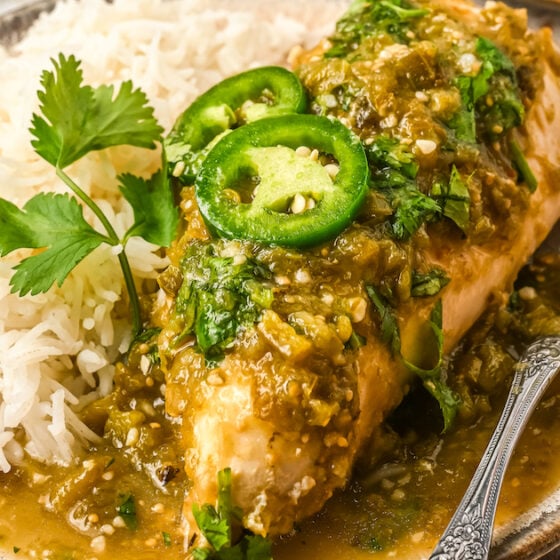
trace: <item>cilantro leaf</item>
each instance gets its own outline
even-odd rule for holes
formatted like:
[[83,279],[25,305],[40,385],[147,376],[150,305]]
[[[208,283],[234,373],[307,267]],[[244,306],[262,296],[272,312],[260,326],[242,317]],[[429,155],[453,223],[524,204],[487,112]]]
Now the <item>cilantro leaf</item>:
[[37,153],[54,166],[62,169],[92,151],[122,144],[148,148],[154,148],[163,131],[153,116],[153,109],[147,105],[147,98],[141,90],[134,90],[131,81],[123,82],[115,96],[113,86],[103,85],[95,89],[90,86],[82,85],[83,74],[79,63],[74,56],[66,57],[61,53],[57,61],[53,59],[54,72],[44,71],[41,78],[43,90],[38,92],[42,116],[33,114],[31,133],[35,138],[32,143]]
[[449,218],[465,232],[469,224],[470,212],[470,194],[467,186],[461,176],[455,165],[453,165],[452,170],[446,192],[442,211],[444,215]]
[[182,325],[181,337],[190,334],[195,334],[198,348],[211,360],[220,360],[229,344],[235,339],[239,330],[252,324],[258,320],[262,309],[270,307],[273,295],[271,289],[262,284],[270,273],[251,259],[235,264],[233,257],[221,257],[213,245],[202,243],[193,243],[187,250],[181,265],[183,281],[176,300],[176,314]]
[[428,297],[433,296],[440,292],[449,282],[450,280],[444,271],[438,268],[433,268],[428,273],[422,274],[415,271],[412,272],[412,278],[411,295],[414,297]]
[[443,432],[446,432],[453,424],[458,408],[460,402],[460,398],[447,384],[441,374],[438,376],[432,376],[423,378],[423,385],[426,389],[436,400],[439,404],[443,419]]
[[404,0],[355,0],[341,19],[337,22],[336,31],[329,39],[332,47],[324,53],[326,58],[343,57],[355,51],[366,38],[387,33],[394,37],[397,41],[408,42],[406,32],[410,27],[411,21],[422,17],[430,13],[428,9],[416,8]]
[[[515,79],[515,68],[513,62],[490,40],[484,37],[478,37],[477,40],[475,49],[477,54],[483,62],[484,67],[482,73],[487,79],[493,74],[497,72],[502,72],[510,77],[510,78]],[[481,93],[481,95],[486,92],[485,91]]]
[[169,547],[172,546],[172,540],[171,536],[168,532],[162,531],[161,536],[162,536],[162,540],[165,547]]
[[381,168],[389,167],[401,172],[404,176],[410,179],[415,179],[418,170],[418,166],[414,155],[406,145],[400,143],[399,139],[380,134],[373,143],[365,146],[369,164]]
[[29,292],[33,295],[46,291],[56,282],[60,286],[73,268],[86,256],[97,247],[108,239],[94,230],[84,219],[82,208],[74,198],[64,195],[49,193],[43,193],[35,196],[26,203],[22,210],[6,200],[0,199],[0,256],[19,248],[45,248],[45,250],[22,261],[15,267],[16,272],[10,280],[13,290],[23,295]]
[[517,88],[512,85],[512,81],[507,77],[499,75],[492,80],[492,89],[490,94],[492,98],[492,105],[480,102],[476,105],[480,113],[480,123],[481,133],[492,140],[501,136],[509,130],[519,125],[523,122],[524,114],[524,107]]
[[209,543],[216,551],[220,551],[224,547],[231,543],[231,527],[229,519],[221,517],[213,505],[205,504],[200,507],[195,503],[192,509],[193,515],[204,536]]
[[122,494],[119,496],[121,501],[117,508],[117,511],[124,521],[127,528],[131,530],[136,530],[138,527],[138,523],[135,499],[133,495],[129,493],[125,494]]
[[271,542],[267,539],[259,535],[253,535],[252,537],[247,539],[247,552],[246,556],[248,560],[267,560],[272,558]]
[[422,224],[432,219],[441,211],[437,201],[424,194],[415,188],[403,188],[392,191],[391,196],[391,201],[392,205],[395,210],[392,223],[392,228],[394,236],[398,239],[403,240],[407,239],[411,236],[420,228]]
[[381,330],[381,338],[389,347],[393,355],[400,353],[401,344],[399,327],[396,317],[391,308],[387,300],[371,284],[366,287],[367,293],[377,312],[380,318]]
[[444,426],[443,429],[444,433],[451,426],[455,417],[459,403],[459,398],[451,389],[446,382],[443,370],[443,341],[442,318],[442,303],[439,299],[431,313],[429,325],[433,333],[437,348],[438,357],[436,363],[432,369],[425,369],[411,363],[403,357],[404,362],[411,371],[420,377],[424,386],[428,391],[437,401],[440,407],[442,413]]
[[[515,69],[512,61],[491,41],[483,37],[478,37],[475,46],[475,53],[482,63],[476,76],[458,76],[453,80],[460,93],[462,106],[449,122],[450,128],[454,130],[457,138],[462,141],[475,144],[477,131],[483,136],[493,139],[500,136],[512,128],[522,123],[524,116],[524,107],[520,96]],[[491,103],[487,102],[487,97],[491,99]]]
[[460,174],[455,165],[453,165],[448,184],[437,182],[432,186],[432,195],[440,204],[442,214],[453,221],[455,224],[465,232],[468,228],[470,216],[470,194],[467,186]]
[[474,105],[475,101],[473,97],[472,87],[473,79],[467,76],[459,76],[452,81],[459,91],[462,104],[461,108],[454,114],[448,124],[455,132],[456,137],[460,140],[472,144],[476,142],[476,121]]
[[134,223],[128,231],[125,237],[140,236],[149,242],[162,246],[169,246],[174,239],[179,220],[178,213],[169,184],[167,173],[160,169],[148,180],[129,174],[119,175],[120,190],[127,201],[131,204],[135,219]]
[[401,241],[407,239],[417,231],[423,223],[432,219],[441,211],[437,202],[419,190],[414,180],[418,171],[418,165],[412,152],[397,139],[382,135],[376,138],[374,142],[366,147],[366,152],[372,173],[372,184],[375,188],[383,191],[387,198],[393,210],[391,225],[393,236]]
[[366,290],[381,321],[381,336],[383,341],[388,344],[393,354],[398,355],[409,370],[414,373],[421,379],[424,386],[437,401],[441,409],[445,431],[450,427],[455,417],[459,403],[459,398],[446,383],[443,367],[443,341],[442,318],[442,304],[440,299],[432,310],[429,322],[429,326],[434,336],[434,341],[437,348],[437,360],[433,368],[429,369],[422,368],[410,362],[402,355],[401,346],[400,332],[396,315],[386,299],[381,296],[373,286],[367,285]]
[[[63,169],[92,151],[122,144],[155,149],[155,142],[161,140],[162,129],[153,116],[153,110],[147,103],[147,97],[141,90],[133,89],[131,81],[123,82],[116,93],[113,86],[102,85],[96,88],[82,84],[83,76],[79,61],[73,56],[67,57],[60,53],[58,60],[52,59],[55,71],[43,71],[41,78],[42,90],[38,91],[40,114],[33,114],[31,132],[35,151],[56,168],[56,174],[84,205],[88,207],[100,222],[107,235],[96,232],[84,221],[81,208],[75,199],[61,198],[45,199],[34,197],[22,211],[7,201],[1,201],[3,230],[0,234],[0,255],[18,248],[47,248],[43,252],[26,259],[19,264],[11,282],[16,292],[35,294],[49,289],[55,281],[61,284],[74,266],[102,242],[125,247],[130,235],[141,235],[147,240],[160,245],[169,245],[174,236],[178,221],[177,211],[173,205],[173,193],[164,172],[157,173],[148,181],[128,175],[121,176],[123,194],[133,207],[135,223],[121,240],[110,221],[99,206]],[[142,323],[140,303],[126,251],[122,250],[118,257],[129,296],[134,334],[140,333]],[[35,203],[47,200],[44,207]]]
[[38,238],[38,233],[35,226],[28,222],[26,213],[21,211],[18,207],[11,202],[0,198],[0,256],[4,256],[19,248],[40,248],[48,243],[42,243]]
[[218,472],[218,502],[216,506],[205,504],[203,506],[193,505],[193,514],[200,530],[210,546],[194,548],[191,552],[192,556],[195,560],[272,560],[271,543],[263,537],[246,532],[242,532],[238,542],[232,542],[233,528],[241,529],[241,510],[233,505],[231,486],[232,482],[231,469],[227,468]]

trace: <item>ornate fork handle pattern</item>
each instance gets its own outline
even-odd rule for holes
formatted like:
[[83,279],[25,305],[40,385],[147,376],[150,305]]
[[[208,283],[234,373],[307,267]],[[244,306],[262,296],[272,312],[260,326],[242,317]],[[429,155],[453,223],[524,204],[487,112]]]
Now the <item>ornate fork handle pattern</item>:
[[431,555],[429,560],[484,560],[488,557],[497,503],[506,468],[518,439],[526,424],[530,415],[560,368],[560,337],[551,337],[540,338],[529,346],[518,364],[502,415],[471,482],[458,508]]

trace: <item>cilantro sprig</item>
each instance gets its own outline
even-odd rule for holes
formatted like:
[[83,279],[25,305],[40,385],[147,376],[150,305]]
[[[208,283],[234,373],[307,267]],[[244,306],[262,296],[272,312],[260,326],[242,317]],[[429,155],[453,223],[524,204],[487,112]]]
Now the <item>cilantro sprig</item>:
[[[40,114],[33,114],[31,131],[33,137],[32,144],[37,154],[54,166],[56,174],[75,196],[42,193],[33,197],[20,209],[9,201],[0,198],[0,257],[17,249],[28,248],[41,250],[17,264],[11,280],[12,291],[21,295],[45,292],[55,283],[60,286],[74,267],[102,243],[115,246],[130,300],[134,334],[141,330],[140,305],[125,247],[131,236],[140,236],[152,243],[167,246],[173,240],[178,221],[178,214],[166,174],[158,171],[149,180],[125,174],[118,176],[121,192],[133,209],[134,223],[121,239],[101,209],[65,170],[70,165],[92,152],[114,146],[123,145],[154,149],[160,141],[163,130],[154,117],[145,94],[126,80],[116,92],[113,86],[102,85],[96,88],[83,84],[83,74],[78,59],[60,54],[58,60],[52,59],[54,71],[44,71],[41,77],[42,90],[38,92]],[[97,231],[84,219],[83,208],[78,199],[97,217],[104,231]]]

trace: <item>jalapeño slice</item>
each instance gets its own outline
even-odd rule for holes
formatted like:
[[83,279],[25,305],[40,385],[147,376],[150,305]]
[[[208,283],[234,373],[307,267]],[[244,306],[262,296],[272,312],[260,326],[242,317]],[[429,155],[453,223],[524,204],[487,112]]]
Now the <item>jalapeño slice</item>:
[[[289,115],[259,120],[235,130],[221,139],[207,155],[195,182],[195,193],[200,210],[211,232],[230,239],[245,239],[284,246],[303,247],[315,245],[334,237],[350,224],[364,201],[368,187],[368,165],[363,147],[357,136],[337,120],[313,115]],[[316,150],[317,158],[299,156],[300,147]],[[327,165],[335,166],[336,173],[329,172]]]

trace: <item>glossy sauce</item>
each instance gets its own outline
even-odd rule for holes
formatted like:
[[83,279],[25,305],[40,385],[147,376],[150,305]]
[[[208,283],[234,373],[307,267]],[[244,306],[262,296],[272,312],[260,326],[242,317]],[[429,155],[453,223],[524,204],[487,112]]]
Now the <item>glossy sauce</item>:
[[[414,391],[389,420],[384,450],[369,455],[366,451],[348,488],[334,496],[320,514],[299,526],[296,532],[275,545],[274,558],[278,560],[301,558],[356,560],[360,558],[405,558],[426,555],[446,525],[468,483],[498,419],[511,377],[506,369],[513,362],[503,357],[516,346],[521,350],[525,338],[541,331],[554,332],[560,325],[560,260],[555,255],[522,276],[521,300],[516,312],[500,311],[484,317],[471,332],[454,358],[455,378],[452,383],[458,388],[468,375],[473,377],[473,356],[487,356],[485,368],[477,372],[479,383],[492,390],[485,393],[475,386],[470,386],[471,408],[464,407],[456,428],[444,435],[440,435],[437,410],[421,391]],[[100,480],[81,499],[93,505],[85,516],[82,531],[68,525],[68,516],[46,511],[45,496],[73,473],[60,468],[32,465],[0,477],[1,488],[0,546],[15,557],[39,557],[57,559],[153,558],[155,553],[171,560],[184,557],[180,523],[184,478],[179,474],[163,489],[157,489],[142,470],[135,470],[125,457],[112,453],[115,460],[104,470],[114,475]],[[497,526],[506,524],[542,501],[558,488],[560,480],[560,382],[558,378],[539,405],[522,437],[506,476],[497,516]],[[138,526],[134,531],[119,523],[104,535],[104,551],[100,550],[100,541],[93,536],[103,526],[111,525],[118,515],[115,504],[124,491],[135,496]],[[108,447],[91,454],[86,461],[112,452]],[[369,465],[374,459],[378,462],[375,467]],[[77,511],[74,504],[67,511]]]

